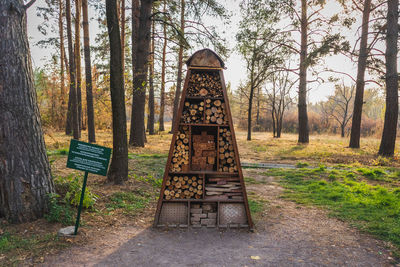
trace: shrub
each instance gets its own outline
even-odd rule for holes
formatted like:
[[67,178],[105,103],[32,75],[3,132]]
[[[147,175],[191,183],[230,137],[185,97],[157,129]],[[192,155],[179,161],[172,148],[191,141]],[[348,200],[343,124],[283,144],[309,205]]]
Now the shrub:
[[[83,180],[81,176],[73,174],[65,177],[58,177],[54,179],[56,187],[61,194],[64,195],[64,200],[70,204],[77,206],[79,205],[80,197],[81,197],[82,181]],[[93,208],[96,201],[98,197],[96,194],[92,193],[90,187],[87,186],[85,192],[83,203],[83,207],[88,208]]]
[[69,225],[73,224],[74,220],[74,212],[68,202],[62,201],[61,200],[60,195],[56,194],[49,194],[49,212],[45,215],[45,219],[50,222],[58,222],[63,224],[64,225]]

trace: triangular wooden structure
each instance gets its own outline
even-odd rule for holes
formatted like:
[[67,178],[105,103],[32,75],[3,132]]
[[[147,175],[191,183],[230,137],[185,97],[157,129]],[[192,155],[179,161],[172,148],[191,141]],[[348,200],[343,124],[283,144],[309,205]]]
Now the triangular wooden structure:
[[194,53],[186,62],[188,69],[176,120],[174,122],[174,131],[167,161],[155,217],[154,226],[185,227],[190,227],[249,228],[253,228],[238,151],[223,73],[224,63],[218,55],[209,49],[204,49]]

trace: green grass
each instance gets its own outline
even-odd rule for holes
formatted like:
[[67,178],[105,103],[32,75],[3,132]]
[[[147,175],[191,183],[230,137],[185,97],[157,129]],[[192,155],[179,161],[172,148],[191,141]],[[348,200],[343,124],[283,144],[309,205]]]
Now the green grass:
[[[400,247],[400,190],[391,184],[397,179],[398,171],[394,169],[371,168],[335,169],[326,169],[323,165],[318,168],[312,169],[272,169],[267,172],[268,175],[278,176],[283,178],[279,181],[287,189],[283,197],[294,201],[300,204],[309,204],[321,206],[327,208],[332,216],[348,221],[353,225],[364,231],[372,234],[384,240],[390,241],[394,244]],[[369,184],[370,180],[388,181],[391,183],[385,183],[378,185]]]
[[264,180],[257,180],[251,177],[244,177],[244,180],[246,184],[266,184],[266,181]]
[[157,178],[162,178],[164,171],[167,158],[167,154],[134,154],[130,153],[128,157],[133,161],[133,173],[139,176],[151,176]]
[[47,150],[47,155],[50,156],[56,156],[61,155],[63,156],[68,155],[69,151],[69,149],[67,148],[61,148],[63,149]]
[[308,167],[311,165],[309,163],[305,162],[299,162],[296,164],[296,168],[303,168]]
[[249,197],[248,204],[249,204],[249,208],[252,214],[256,214],[261,212],[265,210],[267,202],[268,201],[261,199],[256,199],[252,197]]
[[53,233],[49,233],[44,235],[31,235],[26,237],[18,235],[15,233],[5,231],[0,237],[0,255],[5,254],[7,255],[5,261],[1,262],[1,264],[14,266],[18,266],[24,260],[19,256],[22,254],[28,254],[33,256],[34,260],[43,256],[43,251],[47,250],[50,248],[61,247],[65,247],[69,245],[62,242],[58,239],[57,234]]
[[144,209],[149,203],[153,197],[152,195],[146,192],[142,191],[137,191],[135,192],[117,192],[111,195],[109,203],[108,202],[106,206],[108,211],[114,211],[112,210],[122,209],[123,213],[129,215],[136,215],[140,211]]

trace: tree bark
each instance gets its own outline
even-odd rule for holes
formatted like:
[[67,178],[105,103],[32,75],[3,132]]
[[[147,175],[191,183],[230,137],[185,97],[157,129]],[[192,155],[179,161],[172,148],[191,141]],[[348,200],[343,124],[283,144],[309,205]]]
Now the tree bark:
[[117,13],[117,5],[116,0],[106,0],[106,12],[108,33],[110,42],[110,85],[112,108],[113,140],[113,149],[112,158],[108,174],[107,176],[108,180],[117,184],[121,184],[128,179],[128,159],[127,136],[126,122],[125,103],[124,83],[122,67],[122,58],[121,43],[118,18]]
[[273,136],[275,139],[276,135],[276,124],[275,117],[274,106],[271,112],[272,123],[273,131]]
[[354,148],[360,148],[360,135],[362,115],[363,97],[364,92],[365,80],[364,80],[367,61],[368,53],[367,45],[368,39],[368,33],[369,19],[371,7],[371,0],[365,0],[364,5],[363,15],[362,22],[362,29],[360,45],[360,49],[358,61],[357,77],[356,84],[356,92],[354,102],[354,107],[351,132],[350,141],[349,147]]
[[282,127],[282,123],[283,117],[281,116],[277,116],[277,125],[276,134],[276,138],[280,138],[281,136]]
[[397,43],[399,32],[398,22],[399,16],[398,12],[399,0],[388,0],[387,23],[386,50],[385,56],[386,62],[386,74],[385,78],[386,84],[386,106],[384,126],[381,142],[378,154],[385,156],[393,156],[395,148],[396,134],[398,118],[398,88],[397,55],[398,52],[397,47]]
[[[165,82],[166,74],[165,76],[166,68],[166,58],[167,38],[167,26],[165,22],[163,25],[163,38],[164,36],[163,45],[162,56],[161,77],[161,81],[160,100],[160,104],[159,125],[159,130],[160,132],[165,131],[164,123],[165,103]],[[163,11],[164,13],[167,12],[166,7],[166,0],[164,0],[164,4]]]
[[[182,75],[183,57],[183,53],[184,47],[183,40],[180,41],[178,56],[177,77],[177,82],[174,101],[173,111],[172,128],[172,132],[174,132],[175,131],[174,126],[174,121],[176,120],[177,116],[178,107],[180,99],[182,82]],[[182,38],[184,37],[185,27],[185,0],[181,0],[181,23],[180,28],[182,35],[181,39]]]
[[145,106],[145,93],[149,55],[151,22],[150,17],[152,8],[153,0],[141,0],[138,35],[137,42],[137,46],[135,70],[133,74],[134,79],[133,84],[132,111],[131,126],[131,130],[129,144],[138,147],[144,147],[145,139],[144,114]]
[[248,116],[247,135],[247,139],[248,141],[251,140],[251,136],[252,128],[251,130],[252,124],[252,107],[254,91],[254,87],[253,84],[251,84],[250,89],[249,101],[248,108]]
[[89,26],[88,19],[88,0],[82,0],[83,21],[84,43],[85,72],[86,92],[87,109],[87,113],[88,135],[88,140],[91,144],[96,142],[95,134],[94,113],[93,103],[92,82],[91,57],[90,52]]
[[308,36],[308,32],[307,25],[308,27],[307,12],[307,0],[301,0],[301,37],[300,65],[299,76],[299,81],[298,104],[298,141],[300,143],[309,143],[309,129],[308,125],[307,102],[307,47],[308,45],[307,40]]
[[122,65],[124,77],[125,77],[125,42],[126,33],[125,35],[126,21],[125,2],[125,0],[121,0],[120,7],[120,15],[121,23],[120,21],[121,29],[121,41]]
[[259,125],[260,113],[260,87],[258,87],[257,90],[257,103],[256,118],[256,125]]
[[0,122],[0,216],[13,223],[27,222],[42,217],[47,209],[48,194],[53,193],[54,189],[41,126],[40,114],[38,109],[31,62],[27,33],[26,13],[23,1],[1,0],[0,7]]
[[149,134],[150,135],[154,135],[154,131],[155,109],[154,104],[155,106],[154,95],[154,72],[155,40],[155,22],[153,19],[152,23],[151,46],[150,50],[151,50],[150,54],[149,67],[149,89],[148,110],[148,120],[147,127]]
[[79,128],[78,109],[77,105],[76,82],[76,77],[75,61],[73,49],[72,33],[71,18],[71,7],[70,0],[66,0],[66,12],[67,28],[68,50],[69,55],[70,83],[69,101],[69,105],[67,117],[67,121],[66,134],[71,134],[68,131],[68,122],[72,130],[74,139],[78,140],[80,136],[79,133]]
[[80,47],[81,49],[80,42],[80,30],[81,4],[81,0],[75,0],[75,11],[76,9],[75,18],[75,53],[76,75],[76,81],[77,103],[78,110],[79,132],[79,137],[81,136],[82,122],[82,97],[81,88],[82,84],[81,73],[81,58]]
[[[66,100],[65,94],[66,96],[65,85],[65,72],[64,65],[65,57],[64,59],[65,54],[64,39],[63,16],[63,1],[59,0],[59,28],[60,48],[60,85],[61,105],[61,111],[64,111],[66,107],[66,103],[65,98]],[[63,123],[65,120],[65,116],[64,114],[60,114],[61,120]],[[61,124],[57,125],[60,127]]]

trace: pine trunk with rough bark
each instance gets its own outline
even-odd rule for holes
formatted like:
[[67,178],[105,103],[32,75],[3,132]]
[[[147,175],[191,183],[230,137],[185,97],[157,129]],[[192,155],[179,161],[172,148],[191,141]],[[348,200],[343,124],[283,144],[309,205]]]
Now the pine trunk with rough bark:
[[83,27],[84,37],[84,48],[85,70],[86,93],[87,111],[88,138],[89,143],[96,143],[95,133],[94,112],[93,102],[92,83],[92,77],[90,47],[89,31],[88,14],[88,0],[82,0],[83,24],[82,22]]
[[[165,103],[165,83],[166,73],[165,75],[166,69],[166,59],[167,39],[167,26],[164,22],[163,27],[163,36],[164,38],[163,43],[161,73],[161,81],[160,100],[160,104],[159,125],[159,130],[160,132],[165,131],[164,123]],[[166,0],[164,0],[164,3],[163,12],[167,12],[166,7]]]
[[302,0],[301,3],[302,8],[301,17],[301,43],[300,60],[299,81],[298,104],[298,143],[309,143],[309,129],[308,125],[307,102],[307,47],[308,45],[307,40],[308,36],[308,32],[307,25],[308,27],[307,12],[307,0]]
[[154,104],[155,106],[154,93],[154,66],[155,44],[155,22],[153,19],[152,25],[151,46],[150,50],[149,71],[149,89],[148,110],[148,114],[147,129],[149,133],[149,135],[154,135],[154,131],[155,109]]
[[80,49],[81,51],[80,41],[80,30],[81,4],[81,0],[75,0],[75,11],[76,9],[75,18],[75,49],[74,47],[76,70],[76,81],[77,103],[78,110],[79,130],[79,138],[81,135],[81,130],[83,126],[82,119],[82,96],[81,89],[82,85],[81,70],[81,56]]
[[29,48],[27,33],[26,11],[22,0],[0,0],[0,108],[0,216],[13,223],[20,223],[34,220],[43,216],[47,209],[48,194],[54,193],[54,189],[41,126],[40,114],[38,108]]
[[[65,73],[64,64],[65,58],[64,60],[65,53],[64,40],[64,36],[63,15],[63,1],[59,0],[59,27],[60,49],[60,82],[61,108],[61,112],[65,111],[66,105],[66,100],[65,102],[66,97],[65,84]],[[65,121],[65,115],[63,114],[59,114],[61,118],[61,122],[58,126],[60,127],[61,123]]]
[[145,139],[145,131],[144,116],[146,95],[145,94],[149,56],[151,20],[150,19],[153,1],[154,0],[143,0],[141,2],[137,43],[136,61],[135,68],[133,75],[133,87],[132,106],[131,129],[129,144],[136,147],[144,147]]
[[74,139],[78,140],[80,136],[79,131],[78,107],[77,104],[76,81],[75,57],[73,50],[72,32],[71,17],[71,7],[70,0],[66,0],[66,10],[67,32],[68,45],[69,61],[69,74],[70,80],[69,78],[70,87],[67,118],[66,134],[70,134],[72,129]]
[[386,47],[385,59],[386,61],[386,74],[385,78],[386,84],[386,105],[384,127],[380,146],[379,150],[379,154],[385,156],[392,156],[394,155],[398,117],[398,86],[397,57],[398,50],[397,45],[399,30],[398,23],[399,15],[397,11],[399,6],[399,0],[388,0],[387,26]]
[[122,65],[124,76],[125,78],[125,47],[126,27],[126,19],[125,4],[125,0],[121,0],[120,7],[120,17],[121,23],[120,21],[121,29],[121,45],[122,61]]
[[354,148],[359,148],[360,146],[361,122],[362,118],[363,96],[364,95],[365,79],[364,80],[367,62],[367,58],[369,53],[367,48],[368,36],[369,19],[371,7],[371,0],[365,0],[362,21],[362,30],[361,35],[360,48],[358,60],[358,64],[356,86],[356,92],[354,102],[354,109],[353,113],[351,133],[349,147]]
[[[172,128],[172,132],[176,131],[173,128],[175,123],[174,122],[177,116],[178,107],[180,100],[182,81],[183,54],[184,47],[183,40],[181,40],[180,43],[178,55],[177,78],[177,82],[174,101],[173,111]],[[185,37],[184,36],[185,26],[185,0],[181,0],[181,23],[180,28],[182,36],[181,38]]]
[[116,0],[106,0],[106,9],[107,25],[110,44],[110,85],[112,109],[113,141],[113,149],[111,162],[107,177],[109,182],[113,182],[116,184],[121,184],[128,179],[128,158],[127,135],[126,120],[124,83],[122,65],[122,58],[121,43],[118,18],[117,13],[117,5]]

